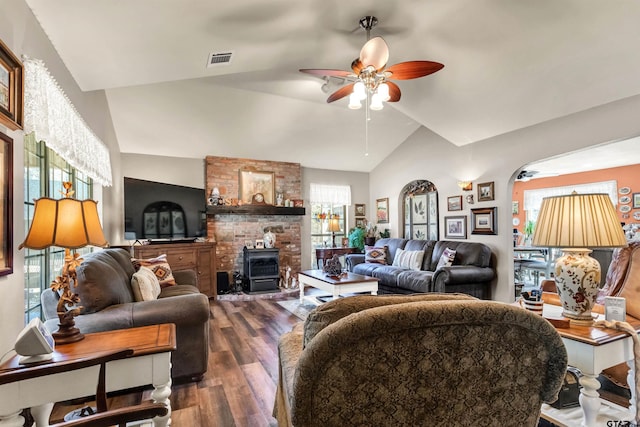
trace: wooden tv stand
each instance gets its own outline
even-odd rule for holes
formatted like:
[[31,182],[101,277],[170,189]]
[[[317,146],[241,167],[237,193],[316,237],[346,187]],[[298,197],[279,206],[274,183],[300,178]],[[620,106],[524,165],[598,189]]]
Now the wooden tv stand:
[[159,255],[166,254],[168,263],[173,270],[184,270],[191,269],[195,271],[197,275],[197,286],[200,292],[215,300],[217,296],[216,265],[216,242],[194,242],[192,243],[178,243],[139,245],[133,245],[133,257],[145,259],[155,257]]

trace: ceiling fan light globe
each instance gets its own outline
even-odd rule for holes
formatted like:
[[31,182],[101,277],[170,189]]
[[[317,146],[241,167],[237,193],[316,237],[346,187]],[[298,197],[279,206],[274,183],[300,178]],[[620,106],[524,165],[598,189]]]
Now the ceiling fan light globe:
[[351,109],[360,109],[362,106],[359,98],[354,91],[349,97],[349,101],[348,108]]
[[353,95],[357,96],[358,100],[362,100],[366,99],[366,89],[364,83],[361,81],[359,81],[354,84],[353,91]]
[[390,98],[389,87],[387,83],[381,83],[378,88],[377,92],[380,97],[382,101],[388,101]]
[[382,99],[378,93],[374,93],[371,98],[371,102],[370,106],[371,110],[375,110],[375,111],[383,109]]

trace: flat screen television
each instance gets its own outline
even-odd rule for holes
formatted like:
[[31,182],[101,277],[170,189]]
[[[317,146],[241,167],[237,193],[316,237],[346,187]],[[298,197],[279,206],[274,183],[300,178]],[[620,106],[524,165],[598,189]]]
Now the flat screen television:
[[198,237],[206,237],[206,198],[204,189],[124,177],[125,240],[146,239],[159,242],[193,240]]

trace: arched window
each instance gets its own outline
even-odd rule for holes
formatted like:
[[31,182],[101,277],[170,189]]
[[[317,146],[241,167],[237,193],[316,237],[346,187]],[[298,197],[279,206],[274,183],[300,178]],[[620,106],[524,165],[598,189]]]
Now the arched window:
[[438,240],[439,229],[438,218],[438,203],[437,190],[434,184],[426,180],[416,180],[407,184],[402,190],[401,195],[403,202],[403,237],[407,239]]

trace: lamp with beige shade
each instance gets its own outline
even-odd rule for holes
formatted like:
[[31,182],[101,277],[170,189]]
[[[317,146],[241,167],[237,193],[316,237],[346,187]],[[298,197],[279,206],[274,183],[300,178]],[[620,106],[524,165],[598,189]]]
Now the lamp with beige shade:
[[63,344],[82,340],[84,336],[75,325],[74,317],[80,313],[81,309],[79,296],[71,291],[71,287],[76,281],[76,267],[82,263],[82,259],[75,251],[71,254],[71,249],[78,249],[89,245],[103,247],[108,245],[101,227],[97,209],[97,202],[90,200],[77,200],[72,198],[71,183],[63,182],[64,198],[58,200],[45,197],[36,200],[32,223],[26,238],[19,248],[40,249],[56,246],[65,248],[64,264],[60,275],[51,283],[51,288],[60,295],[57,306],[57,312],[59,320],[59,330],[53,334],[56,344]]
[[598,261],[589,256],[592,248],[609,248],[627,246],[622,228],[613,205],[608,194],[574,194],[543,198],[533,237],[533,246],[562,248],[563,254],[557,259],[554,273],[557,291],[563,308],[562,315],[578,323],[589,323],[593,321],[591,310],[596,301],[599,288],[601,272]]

